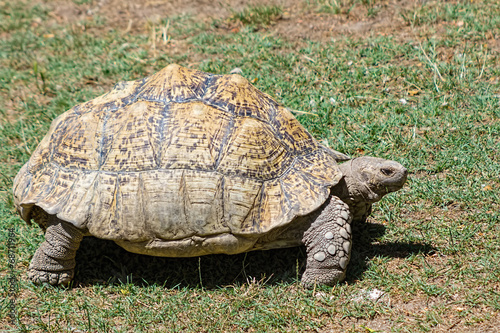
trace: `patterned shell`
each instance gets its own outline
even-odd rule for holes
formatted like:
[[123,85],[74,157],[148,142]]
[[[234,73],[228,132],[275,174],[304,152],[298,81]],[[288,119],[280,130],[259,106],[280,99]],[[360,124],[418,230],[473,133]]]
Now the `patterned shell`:
[[174,240],[195,236],[201,237],[226,233],[244,236],[260,235],[287,224],[295,217],[305,215],[317,209],[328,197],[330,188],[342,177],[336,161],[346,159],[343,155],[320,145],[300,124],[288,110],[260,91],[239,75],[213,75],[172,64],[144,80],[119,83],[108,93],[71,109],[54,120],[48,133],[14,180],[15,203],[22,218],[29,222],[34,205],[100,238],[136,242],[154,239]]

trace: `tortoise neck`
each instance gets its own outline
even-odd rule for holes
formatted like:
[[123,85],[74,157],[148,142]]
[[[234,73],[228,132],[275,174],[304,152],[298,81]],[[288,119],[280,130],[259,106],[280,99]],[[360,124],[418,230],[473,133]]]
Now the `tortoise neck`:
[[341,164],[340,168],[344,176],[341,182],[339,182],[341,190],[342,199],[351,206],[360,203],[365,203],[370,204],[380,200],[381,196],[372,190],[366,180],[362,179],[360,172],[353,164],[356,163],[356,158],[348,162]]

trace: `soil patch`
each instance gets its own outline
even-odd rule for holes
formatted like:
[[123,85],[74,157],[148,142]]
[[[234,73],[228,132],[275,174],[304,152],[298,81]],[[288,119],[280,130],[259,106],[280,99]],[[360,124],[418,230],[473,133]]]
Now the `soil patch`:
[[324,13],[318,5],[313,5],[302,0],[283,1],[275,0],[268,1],[260,0],[243,1],[239,0],[225,0],[216,2],[205,0],[176,0],[170,1],[156,0],[141,2],[129,0],[102,0],[87,4],[76,4],[71,1],[58,0],[46,3],[52,11],[52,16],[61,22],[75,22],[99,16],[105,19],[107,28],[111,27],[115,29],[130,31],[145,31],[149,23],[156,23],[167,17],[187,15],[203,21],[222,20],[229,18],[234,13],[249,7],[261,5],[272,6],[280,6],[283,10],[283,15],[276,23],[267,29],[271,33],[290,40],[304,40],[327,41],[345,37],[388,36],[393,36],[399,39],[408,39],[414,35],[411,28],[404,20],[402,14],[412,10],[418,5],[415,1],[404,0],[384,1],[376,1],[370,8],[358,2],[351,7],[347,5],[341,8],[340,13]]

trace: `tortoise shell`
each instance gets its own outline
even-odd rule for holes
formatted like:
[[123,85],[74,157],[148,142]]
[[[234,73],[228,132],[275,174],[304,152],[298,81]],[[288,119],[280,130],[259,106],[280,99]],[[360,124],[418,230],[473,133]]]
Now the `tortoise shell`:
[[[35,206],[99,238],[137,244],[212,237],[215,244],[219,235],[235,235],[239,237],[255,238],[290,223],[295,217],[306,215],[318,208],[329,197],[330,189],[343,177],[335,161],[344,160],[346,156],[321,145],[310,135],[288,110],[254,87],[240,75],[213,75],[172,64],[155,74],[142,80],[118,83],[110,92],[73,108],[57,117],[31,157],[14,179],[15,204],[22,218],[29,223]],[[239,247],[217,251],[227,253],[240,252],[246,249]]]

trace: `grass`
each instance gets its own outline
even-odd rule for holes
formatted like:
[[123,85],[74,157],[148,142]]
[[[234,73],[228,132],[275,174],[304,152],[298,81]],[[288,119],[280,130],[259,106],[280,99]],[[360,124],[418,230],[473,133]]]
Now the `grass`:
[[[229,331],[270,332],[309,331],[371,332],[460,331],[493,332],[500,324],[500,226],[500,165],[498,161],[500,142],[500,78],[499,49],[493,41],[499,34],[500,7],[494,2],[431,2],[401,12],[401,17],[412,30],[412,38],[399,38],[397,34],[339,37],[332,41],[308,41],[274,36],[273,27],[280,12],[273,12],[276,7],[248,8],[225,19],[250,28],[228,30],[209,20],[202,21],[190,16],[163,17],[161,21],[124,34],[122,28],[107,25],[107,16],[90,16],[65,23],[56,19],[49,2],[4,2],[0,2],[0,252],[2,306],[0,313],[1,326],[10,331],[68,332],[75,331],[121,332],[132,331],[212,332]],[[216,73],[226,73],[238,66],[253,84],[296,112],[297,118],[316,138],[349,155],[371,155],[398,160],[411,171],[407,187],[388,197],[378,204],[367,224],[354,227],[354,245],[347,280],[332,288],[302,289],[298,283],[305,258],[303,248],[250,253],[234,256],[212,256],[186,259],[150,258],[127,253],[113,244],[86,238],[78,254],[75,287],[68,289],[35,286],[26,280],[27,266],[43,237],[38,227],[24,225],[15,212],[11,195],[12,179],[51,125],[51,120],[72,106],[104,93],[118,81],[136,79],[150,74],[172,62]],[[385,292],[376,302],[360,296],[373,289]],[[15,301],[16,321],[10,321],[10,300]],[[16,263],[11,273],[7,254],[15,254]],[[17,280],[15,293],[9,292],[12,274]],[[377,1],[364,2],[357,5],[376,7]],[[77,1],[74,5],[85,6],[93,1]],[[381,15],[381,8],[366,17]],[[330,14],[343,15],[345,8]]]
[[306,2],[308,7],[320,13],[340,14],[344,14],[349,15],[352,10],[357,6],[363,8],[366,12],[367,17],[376,17],[377,14],[382,6],[387,4],[383,2],[378,0],[316,0],[312,1],[308,0]]
[[246,26],[250,27],[253,30],[258,30],[267,27],[272,24],[276,21],[281,18],[282,14],[282,9],[277,6],[256,6],[248,7],[241,11],[235,12],[228,18],[228,21],[234,24]]

